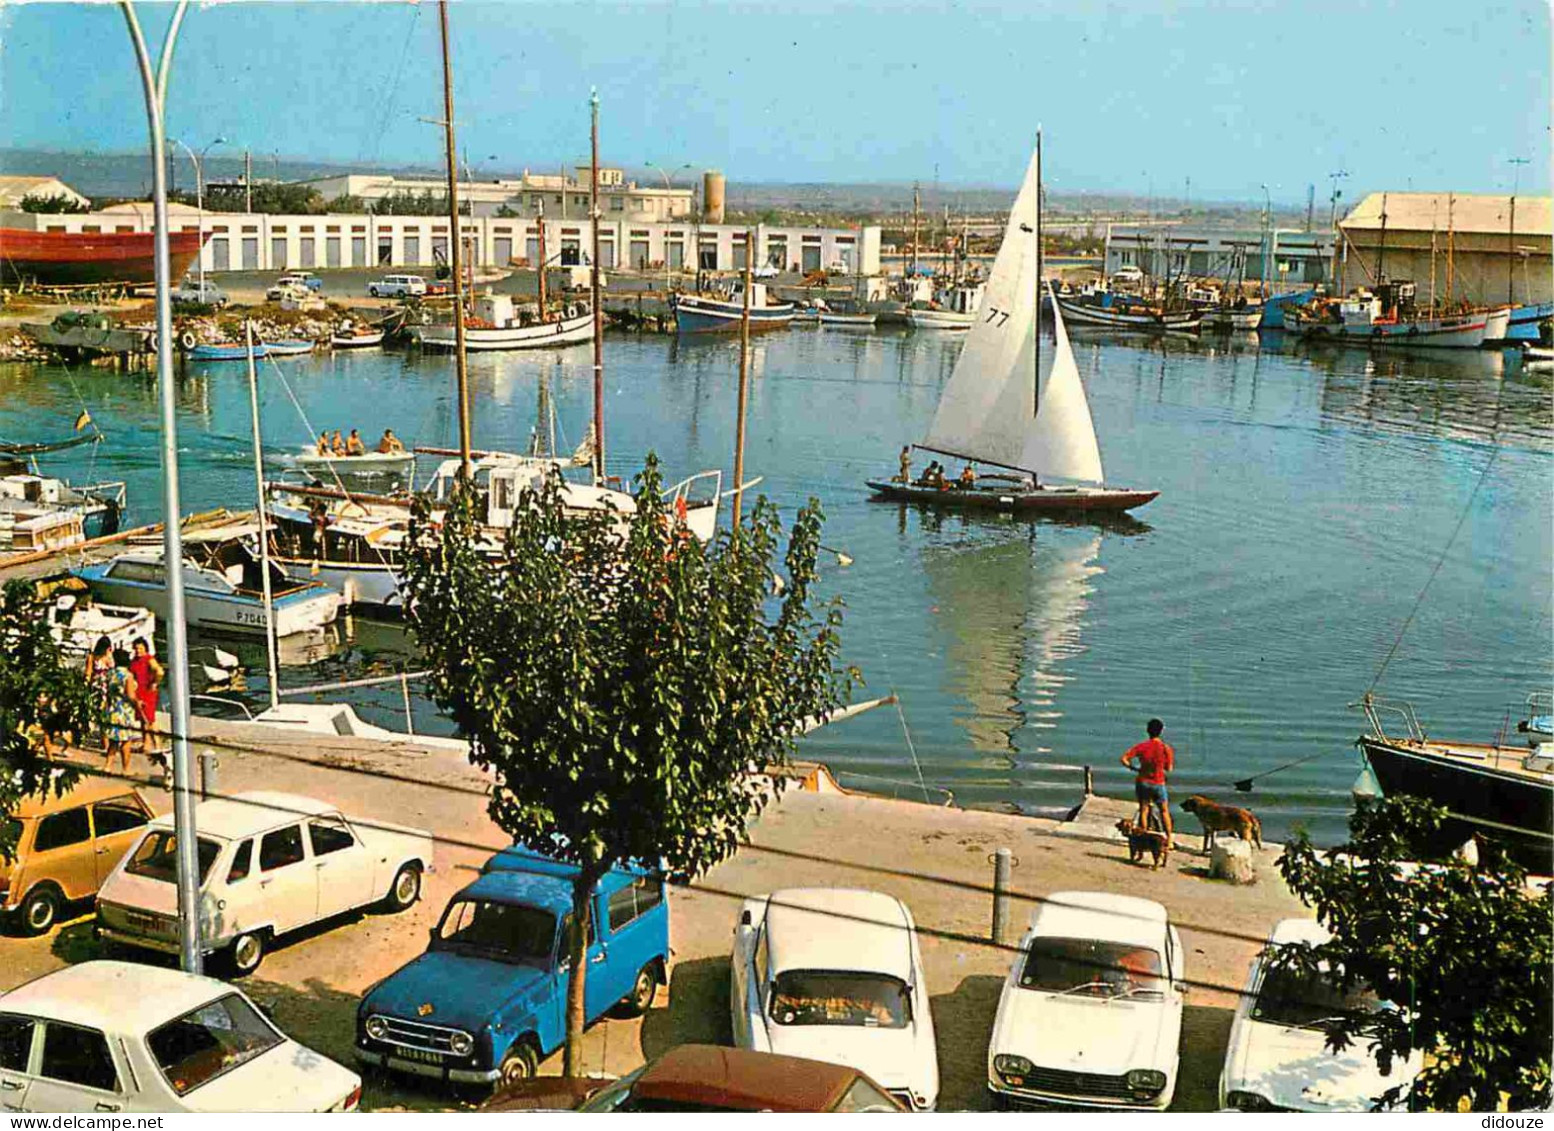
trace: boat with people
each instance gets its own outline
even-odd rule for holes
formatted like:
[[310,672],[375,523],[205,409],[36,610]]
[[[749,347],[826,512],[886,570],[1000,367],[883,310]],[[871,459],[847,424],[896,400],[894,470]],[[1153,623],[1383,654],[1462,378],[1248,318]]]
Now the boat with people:
[[351,454],[322,453],[316,449],[305,449],[292,457],[293,465],[317,484],[339,486],[342,490],[386,494],[391,494],[405,490],[412,485],[416,461],[414,453],[401,449],[394,451],[374,451]]
[[[905,453],[900,476],[866,482],[876,496],[889,501],[921,503],[938,508],[990,510],[1023,513],[1118,513],[1146,504],[1159,494],[1154,490],[1107,487],[1090,410],[1059,306],[1052,312],[1056,346],[1043,374],[1038,291],[1041,286],[1041,144],[1038,132],[1037,146],[1013,208],[987,284],[982,316],[970,331],[942,394],[927,436],[915,447],[965,462],[965,469],[956,480],[941,474],[911,478]],[[992,465],[997,472],[974,472],[974,464]]]
[[[677,294],[671,296],[671,306],[675,316],[678,334],[738,332],[745,313],[743,284],[737,283],[727,292],[719,295]],[[794,321],[797,313],[796,303],[772,301],[765,283],[751,283],[749,313],[749,324],[752,332],[785,328]]]
[[[1406,795],[1426,799],[1449,810],[1445,842],[1435,847],[1449,850],[1475,834],[1506,844],[1530,869],[1541,875],[1554,872],[1554,736],[1548,692],[1534,692],[1526,698],[1526,717],[1517,729],[1526,740],[1513,743],[1505,733],[1494,743],[1434,739],[1425,734],[1410,703],[1380,699],[1368,693],[1359,702],[1370,728],[1355,741],[1382,795]],[[1382,724],[1383,713],[1399,720],[1402,733],[1389,733]]]

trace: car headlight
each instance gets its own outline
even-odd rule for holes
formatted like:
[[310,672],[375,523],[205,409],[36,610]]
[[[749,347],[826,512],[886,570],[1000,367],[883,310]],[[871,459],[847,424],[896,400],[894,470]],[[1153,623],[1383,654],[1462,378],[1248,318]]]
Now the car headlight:
[[455,1032],[450,1039],[450,1050],[457,1056],[462,1057],[470,1055],[474,1048],[473,1038],[469,1034],[462,1032]]
[[1245,1091],[1232,1091],[1227,1094],[1226,1101],[1227,1107],[1240,1112],[1257,1113],[1273,1112],[1276,1108],[1269,1099],[1257,1093]]
[[367,1036],[374,1040],[383,1040],[388,1028],[387,1023],[383,1017],[374,1014],[366,1020],[364,1027]]
[[1126,1086],[1139,1097],[1150,1098],[1156,1095],[1165,1087],[1167,1080],[1166,1074],[1160,1071],[1151,1069],[1137,1069],[1128,1072],[1125,1077]]
[[1001,1054],[994,1057],[994,1069],[1002,1077],[1018,1077],[1023,1078],[1033,1071],[1034,1066],[1027,1058],[1016,1055]]

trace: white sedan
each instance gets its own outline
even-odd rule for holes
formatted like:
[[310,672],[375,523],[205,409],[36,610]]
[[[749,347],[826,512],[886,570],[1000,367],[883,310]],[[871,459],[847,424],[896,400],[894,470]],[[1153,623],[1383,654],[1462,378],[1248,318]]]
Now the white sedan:
[[355,1073],[292,1040],[278,1030],[242,992],[214,979],[163,968],[111,961],[91,961],[56,971],[0,996],[0,1105],[8,1112],[314,1112],[355,1110],[361,1096],[361,1079]]
[[[395,912],[409,908],[420,896],[422,877],[432,866],[432,840],[429,833],[346,816],[329,803],[278,792],[256,791],[201,803],[196,810],[202,948],[223,955],[232,971],[242,976],[253,972],[276,937],[374,903]],[[100,888],[97,904],[97,932],[105,940],[171,954],[178,953],[176,838],[171,814],[154,820]]]
[[736,926],[731,959],[731,1016],[735,1046],[856,1067],[915,1110],[932,1110],[939,1094],[939,1070],[929,998],[913,917],[902,901],[880,893],[853,889],[795,888],[745,900]]
[[[1269,971],[1269,948],[1255,959],[1234,1017],[1219,1086],[1220,1108],[1248,1112],[1367,1112],[1384,1093],[1400,1085],[1406,1088],[1422,1069],[1421,1053],[1393,1064],[1390,1074],[1383,1075],[1374,1056],[1363,1042],[1355,1042],[1336,1054],[1326,1047],[1325,1021],[1344,1012],[1381,1008],[1373,997],[1356,988],[1346,995],[1332,981],[1307,979],[1292,970]],[[1268,948],[1292,944],[1321,945],[1331,938],[1326,929],[1313,920],[1287,919],[1276,924],[1268,940]]]
[[1172,1100],[1177,1079],[1185,977],[1182,944],[1163,907],[1153,901],[1098,892],[1056,892],[1037,908],[1002,990],[988,1052],[988,1086],[996,1102],[1072,1106],[1099,1109],[1164,1110]]

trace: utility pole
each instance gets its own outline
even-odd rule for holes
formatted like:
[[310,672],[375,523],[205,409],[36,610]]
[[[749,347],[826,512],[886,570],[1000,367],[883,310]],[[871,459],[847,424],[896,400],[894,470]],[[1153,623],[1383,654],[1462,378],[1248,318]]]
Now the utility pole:
[[1338,181],[1351,175],[1345,170],[1339,170],[1329,174],[1331,184],[1330,203],[1330,228],[1336,228],[1336,205],[1342,194],[1338,187]]
[[1507,303],[1514,306],[1514,269],[1516,257],[1515,242],[1515,224],[1516,196],[1519,185],[1520,168],[1530,163],[1528,159],[1519,157],[1508,159],[1514,170],[1512,193],[1509,202],[1509,213],[1507,259]]
[[186,612],[182,572],[182,550],[172,333],[167,198],[167,152],[164,119],[167,86],[174,46],[187,8],[187,0],[178,0],[165,36],[158,66],[154,71],[132,0],[120,0],[140,70],[149,129],[153,181],[155,304],[158,347],[156,358],[161,430],[164,522],[163,561],[168,612],[166,666],[169,678],[174,803],[175,869],[178,911],[180,968],[189,973],[201,973],[203,962],[199,914],[200,871],[197,850],[196,821],[189,739],[190,711]]
[[245,212],[252,214],[252,162],[251,149],[245,149],[245,172],[244,176],[245,192]]
[[734,460],[734,491],[732,505],[732,525],[737,530],[741,521],[744,474],[744,457],[748,390],[750,320],[752,293],[751,257],[753,249],[754,231],[746,231],[746,262],[743,275],[743,300],[740,327],[740,354],[738,376],[738,401],[736,417],[736,444]]
[[245,319],[245,327],[253,445],[259,544],[268,670],[269,705],[273,710],[279,704],[278,672],[278,651],[275,627],[269,550],[270,544],[262,460],[262,446],[255,358],[255,336],[253,322]]
[[593,379],[595,440],[593,458],[595,483],[602,484],[604,480],[603,363],[602,343],[603,328],[599,271],[599,228],[601,217],[598,200],[599,161],[598,134],[599,98],[594,88],[590,95],[591,135],[591,192],[590,199],[592,251],[591,291],[593,326]]
[[1308,183],[1308,199],[1305,223],[1305,232],[1309,233],[1313,230],[1314,214],[1314,183]]
[[458,190],[451,62],[448,22],[448,0],[440,0],[439,13],[443,71],[446,159],[450,221],[449,244],[456,346],[456,368],[461,476],[468,481],[472,470],[469,396],[466,345],[466,326],[462,269],[462,234]]
[[911,274],[915,279],[918,269],[918,259],[920,216],[920,196],[919,185],[914,181],[913,196],[913,216],[911,262]]

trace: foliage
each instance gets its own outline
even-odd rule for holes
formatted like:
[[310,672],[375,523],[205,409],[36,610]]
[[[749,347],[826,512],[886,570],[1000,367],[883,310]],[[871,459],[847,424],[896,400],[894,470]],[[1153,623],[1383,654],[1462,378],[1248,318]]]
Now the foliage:
[[321,215],[327,210],[323,195],[316,188],[305,184],[291,184],[269,181],[256,181],[250,186],[224,184],[216,187],[207,183],[204,196],[205,209],[217,212],[244,212],[248,210],[251,195],[253,213],[289,215]]
[[[386,194],[370,206],[370,212],[379,215],[431,216],[446,216],[450,210],[446,193],[434,193],[428,188],[418,192],[407,188],[400,188]],[[471,208],[469,200],[462,200],[460,206],[460,215],[471,215]]]
[[[589,893],[612,865],[631,860],[658,862],[669,873],[693,877],[734,852],[777,786],[749,773],[786,760],[806,718],[827,714],[845,701],[855,673],[838,671],[840,602],[816,605],[813,593],[822,516],[813,499],[793,520],[783,566],[787,585],[780,599],[769,596],[781,526],[774,506],[762,499],[742,526],[705,547],[692,536],[662,497],[658,463],[652,456],[634,483],[637,512],[631,521],[611,510],[567,510],[559,472],[522,493],[500,565],[484,552],[479,497],[473,488],[458,487],[435,536],[423,507],[412,526],[407,609],[431,670],[430,693],[472,740],[472,761],[496,772],[489,814],[517,843],[579,864],[573,895],[576,922],[587,922]],[[583,933],[574,931],[568,990],[567,1072],[575,1071],[583,1023]]]
[[[39,598],[32,582],[10,581],[0,591],[0,810],[13,812],[21,800],[50,788],[61,794],[73,785],[79,772],[52,763],[42,755],[42,735],[83,737],[101,718],[81,670],[64,658],[46,620],[52,606]],[[16,831],[10,822],[0,822],[0,854],[9,860],[14,857]]]
[[1382,1070],[1417,1050],[1425,1053],[1426,1067],[1406,1094],[1397,1086],[1378,1099],[1383,1107],[1405,1102],[1413,1110],[1545,1110],[1550,1102],[1551,1009],[1554,1005],[1554,893],[1530,894],[1523,869],[1511,860],[1494,859],[1477,868],[1455,858],[1447,863],[1408,867],[1403,862],[1418,858],[1411,846],[1438,840],[1447,811],[1422,800],[1402,797],[1361,804],[1351,820],[1349,843],[1319,855],[1303,832],[1288,848],[1278,864],[1287,883],[1334,935],[1330,943],[1308,948],[1282,948],[1276,961],[1312,973],[1320,963],[1342,973],[1342,984],[1366,986],[1390,1009],[1340,1018],[1329,1031],[1329,1046],[1338,1050],[1357,1040],[1371,1046]]
[[79,201],[63,194],[29,195],[22,198],[20,205],[22,212],[44,214],[79,214],[91,211],[91,203]]
[[344,215],[366,214],[369,210],[369,206],[360,196],[349,194],[343,194],[327,201],[324,206],[325,212],[329,214]]
[[493,215],[497,218],[518,218],[521,214],[504,202],[497,209]]

